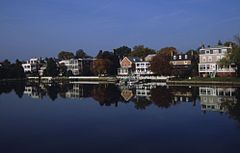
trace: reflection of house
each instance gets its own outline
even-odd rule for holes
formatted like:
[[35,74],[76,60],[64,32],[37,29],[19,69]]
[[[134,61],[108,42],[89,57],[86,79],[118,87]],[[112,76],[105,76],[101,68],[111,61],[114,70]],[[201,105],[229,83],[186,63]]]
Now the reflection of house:
[[225,57],[227,53],[232,51],[232,47],[218,46],[217,47],[211,48],[204,48],[200,49],[200,53],[199,56],[200,60],[199,65],[199,74],[204,76],[206,75],[210,75],[214,77],[215,75],[220,76],[234,76],[235,74],[235,68],[231,65],[222,67],[221,68],[217,62],[221,59]]
[[91,91],[93,87],[92,85],[86,85],[74,83],[73,85],[72,83],[72,88],[69,89],[65,94],[66,97],[69,98],[81,98],[90,97],[91,95]]
[[31,97],[35,99],[38,99],[43,97],[40,92],[39,92],[37,87],[33,86],[26,86],[24,92],[24,94]]
[[37,66],[40,62],[40,59],[36,58],[32,58],[26,62],[22,64],[22,66],[24,70],[24,72],[36,72],[37,70]]
[[118,69],[118,75],[121,76],[128,76],[133,74],[135,70],[135,64],[136,62],[140,62],[141,60],[139,58],[135,57],[125,57],[120,61],[120,66],[122,67]]
[[73,74],[74,75],[81,75],[79,74],[83,75],[85,73],[89,73],[89,72],[91,68],[92,63],[94,59],[90,59],[86,58],[87,59],[82,59],[78,58],[80,59],[75,59],[63,60],[59,62],[59,64],[63,64],[67,67],[67,71],[71,71]]
[[151,89],[155,87],[151,85],[142,84],[138,84],[137,86],[136,84],[136,97],[144,97],[149,100],[150,100],[151,94]]
[[199,90],[199,94],[201,103],[201,107],[203,111],[211,111],[226,112],[227,110],[223,105],[223,103],[228,102],[236,102],[235,92],[236,92],[234,88],[218,88],[204,87],[200,87]]
[[192,92],[191,91],[181,92],[181,90],[174,92],[173,93],[174,97],[174,101],[177,102],[192,102]]
[[67,98],[79,98],[83,97],[84,93],[82,92],[84,91],[83,87],[79,84],[73,84],[73,85],[72,89],[69,90],[65,93]]
[[123,91],[122,89],[121,95],[125,101],[127,101],[132,100],[130,99],[134,96],[132,90],[130,90],[124,89]]

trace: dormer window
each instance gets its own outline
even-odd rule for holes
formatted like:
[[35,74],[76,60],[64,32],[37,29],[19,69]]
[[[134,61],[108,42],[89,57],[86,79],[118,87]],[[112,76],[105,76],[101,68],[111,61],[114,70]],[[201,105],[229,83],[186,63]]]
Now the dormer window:
[[180,54],[179,57],[180,61],[182,58],[182,56]]

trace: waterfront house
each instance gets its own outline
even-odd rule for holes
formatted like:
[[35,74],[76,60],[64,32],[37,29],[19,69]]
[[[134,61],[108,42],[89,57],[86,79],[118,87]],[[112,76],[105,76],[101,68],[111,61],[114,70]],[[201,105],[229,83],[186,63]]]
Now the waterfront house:
[[186,69],[190,66],[191,66],[192,61],[190,60],[192,60],[192,56],[191,56],[187,54],[176,54],[178,55],[173,55],[171,58],[170,62],[173,66],[174,68],[179,69]]
[[73,75],[86,75],[90,73],[91,70],[92,62],[95,60],[91,58],[80,58],[78,59],[72,59],[59,61],[59,64],[63,64],[67,67],[67,71],[71,71]]
[[37,72],[38,66],[39,62],[40,64],[40,59],[38,58],[31,58],[31,59],[23,63],[22,66],[24,70],[24,72],[28,72],[32,73],[33,72]]
[[121,66],[118,70],[118,75],[121,76],[129,76],[134,74],[135,70],[135,66],[136,62],[140,62],[141,61],[140,58],[136,57],[124,57],[120,62],[120,66]]
[[199,66],[199,75],[202,76],[209,76],[213,77],[218,76],[235,76],[235,68],[234,64],[228,65],[226,65],[222,67],[218,64],[219,60],[225,57],[227,53],[231,52],[232,51],[232,47],[230,45],[229,47],[223,46],[215,46],[217,47],[204,48],[200,49],[199,52],[199,59],[200,57]]
[[150,70],[150,62],[142,61],[140,62],[136,62],[135,65],[135,75],[141,76],[142,75],[150,75],[154,73]]
[[135,75],[140,76],[148,75],[152,75],[153,73],[150,69],[151,64],[150,63],[156,55],[157,54],[150,54],[144,58],[144,61],[140,61],[135,63]]

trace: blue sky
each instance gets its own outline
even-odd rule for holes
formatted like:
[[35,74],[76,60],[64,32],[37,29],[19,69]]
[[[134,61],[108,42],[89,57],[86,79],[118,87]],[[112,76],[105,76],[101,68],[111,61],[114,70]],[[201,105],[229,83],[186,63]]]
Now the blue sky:
[[213,45],[219,40],[232,40],[234,35],[240,32],[240,0],[0,0],[0,60],[7,59],[14,60],[17,58],[25,60],[31,57],[43,57],[50,56],[55,57],[59,51],[64,50],[75,52],[78,49],[83,49],[90,55],[95,56],[99,50],[110,50],[125,45],[132,47],[139,44],[143,44],[147,47],[158,49],[168,46],[173,46],[183,52],[192,48],[196,48],[202,43]]

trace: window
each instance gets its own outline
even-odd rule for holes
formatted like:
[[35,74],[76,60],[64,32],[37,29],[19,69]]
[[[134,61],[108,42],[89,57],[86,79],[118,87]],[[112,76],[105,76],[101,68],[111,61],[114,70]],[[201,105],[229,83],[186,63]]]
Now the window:
[[179,57],[180,61],[182,58],[182,56],[180,54]]
[[208,50],[207,49],[206,54],[209,54],[211,52]]
[[173,59],[176,60],[176,56],[173,56]]
[[208,62],[212,62],[212,57],[208,57]]
[[189,58],[188,57],[188,55],[185,55],[185,59]]
[[213,54],[213,50],[210,50],[210,54]]
[[206,62],[206,57],[203,57],[202,60],[204,62]]

